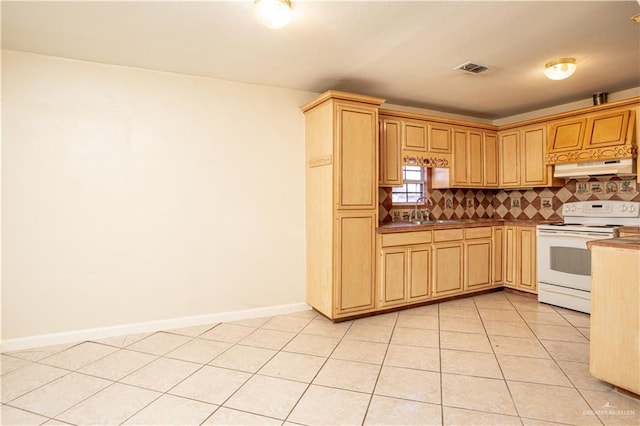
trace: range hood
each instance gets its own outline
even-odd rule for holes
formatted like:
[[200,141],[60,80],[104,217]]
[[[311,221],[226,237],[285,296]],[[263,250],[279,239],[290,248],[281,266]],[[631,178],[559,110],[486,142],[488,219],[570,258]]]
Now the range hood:
[[556,164],[554,168],[554,177],[563,178],[584,178],[592,176],[607,175],[631,176],[636,174],[636,159],[626,158],[624,159],[614,159],[591,162]]

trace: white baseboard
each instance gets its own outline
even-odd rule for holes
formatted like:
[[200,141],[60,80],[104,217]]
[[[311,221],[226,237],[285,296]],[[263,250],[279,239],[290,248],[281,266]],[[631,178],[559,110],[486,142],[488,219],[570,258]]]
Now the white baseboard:
[[0,352],[7,352],[46,346],[78,342],[132,334],[153,332],[200,325],[213,324],[255,318],[280,315],[312,309],[305,303],[289,304],[218,313],[145,322],[125,324],[107,327],[77,330],[65,332],[38,335],[20,338],[3,340],[0,346]]

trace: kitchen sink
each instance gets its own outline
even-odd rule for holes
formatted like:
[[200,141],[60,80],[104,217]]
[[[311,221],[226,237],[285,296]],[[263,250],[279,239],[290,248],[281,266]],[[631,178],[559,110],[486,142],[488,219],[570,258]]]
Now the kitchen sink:
[[441,224],[447,223],[451,223],[460,222],[459,220],[412,220],[411,223],[417,225]]

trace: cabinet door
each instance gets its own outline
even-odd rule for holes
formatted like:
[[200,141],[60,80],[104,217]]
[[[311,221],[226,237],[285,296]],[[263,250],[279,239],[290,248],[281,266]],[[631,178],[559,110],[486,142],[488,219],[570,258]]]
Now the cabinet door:
[[627,131],[629,124],[630,110],[623,110],[601,114],[595,114],[587,118],[585,138],[584,142],[583,149],[588,149],[624,145],[627,141]]
[[503,283],[504,279],[504,259],[505,255],[504,250],[504,227],[493,227],[493,235],[492,239],[493,245],[493,281],[494,285],[499,285]]
[[498,143],[496,134],[484,133],[484,143],[483,147],[484,151],[484,166],[483,170],[484,174],[484,187],[497,187],[499,183],[498,178],[498,166],[499,162],[498,157]]
[[401,146],[401,124],[400,120],[388,118],[381,119],[379,158],[379,185],[384,186],[402,186],[403,182],[402,175]]
[[374,210],[364,212],[348,212],[338,213],[336,219],[336,235],[334,245],[335,267],[334,291],[335,309],[335,314],[365,312],[374,309],[375,263],[375,228],[377,224],[377,219]]
[[449,126],[434,124],[429,124],[428,143],[428,151],[431,153],[442,153],[451,154],[451,129]]
[[519,131],[515,130],[499,134],[499,176],[500,186],[518,186],[520,183],[519,160],[520,162],[519,149]]
[[516,242],[516,230],[514,226],[504,226],[504,283],[506,286],[515,287],[516,283]]
[[468,136],[468,162],[469,166],[468,168],[469,172],[468,179],[469,186],[475,186],[473,187],[483,186],[484,182],[484,174],[483,170],[484,166],[484,161],[483,138],[481,132],[469,131]]
[[336,183],[337,209],[377,209],[377,142],[377,131],[378,127],[377,112],[374,108],[370,108],[338,104],[336,111],[338,119],[336,147],[335,147],[337,170]]
[[402,247],[398,248],[388,248],[382,249],[381,256],[381,269],[380,306],[384,307],[396,305],[404,303],[406,299],[407,267],[407,250]]
[[463,242],[453,242],[449,243],[434,244],[433,249],[433,284],[434,288],[433,293],[434,297],[438,297],[447,295],[451,295],[462,292],[463,288]]
[[428,245],[421,245],[417,246],[413,246],[408,249],[408,283],[409,301],[414,302],[430,298],[431,294],[430,284],[431,282],[431,247]]
[[453,170],[452,177],[452,184],[455,186],[466,186],[469,182],[467,165],[468,163],[467,138],[467,133],[465,130],[455,129],[453,133],[453,151],[452,166]]
[[516,227],[517,254],[516,267],[517,271],[516,282],[517,288],[524,291],[537,292],[537,276],[536,269],[537,265],[536,258],[536,228],[532,227]]
[[550,128],[548,152],[552,153],[581,150],[582,147],[586,124],[586,119],[583,117],[574,117],[572,118],[558,121],[553,123]]
[[544,162],[544,157],[546,142],[546,126],[529,127],[522,129],[521,135],[522,141],[521,159],[520,163],[521,171],[521,180],[520,184],[523,186],[546,185],[547,181],[547,167]]
[[426,152],[427,150],[427,126],[426,122],[414,120],[403,120],[403,149],[415,151]]
[[473,290],[487,288],[492,285],[492,244],[491,239],[478,239],[476,240],[469,240],[465,242],[465,277],[464,286],[465,290]]

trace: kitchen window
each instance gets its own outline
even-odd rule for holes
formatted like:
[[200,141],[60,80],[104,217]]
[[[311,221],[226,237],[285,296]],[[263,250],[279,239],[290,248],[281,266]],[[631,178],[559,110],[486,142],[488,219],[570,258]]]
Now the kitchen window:
[[423,197],[426,186],[426,169],[419,166],[403,166],[403,187],[392,187],[392,205],[413,205],[419,197]]

